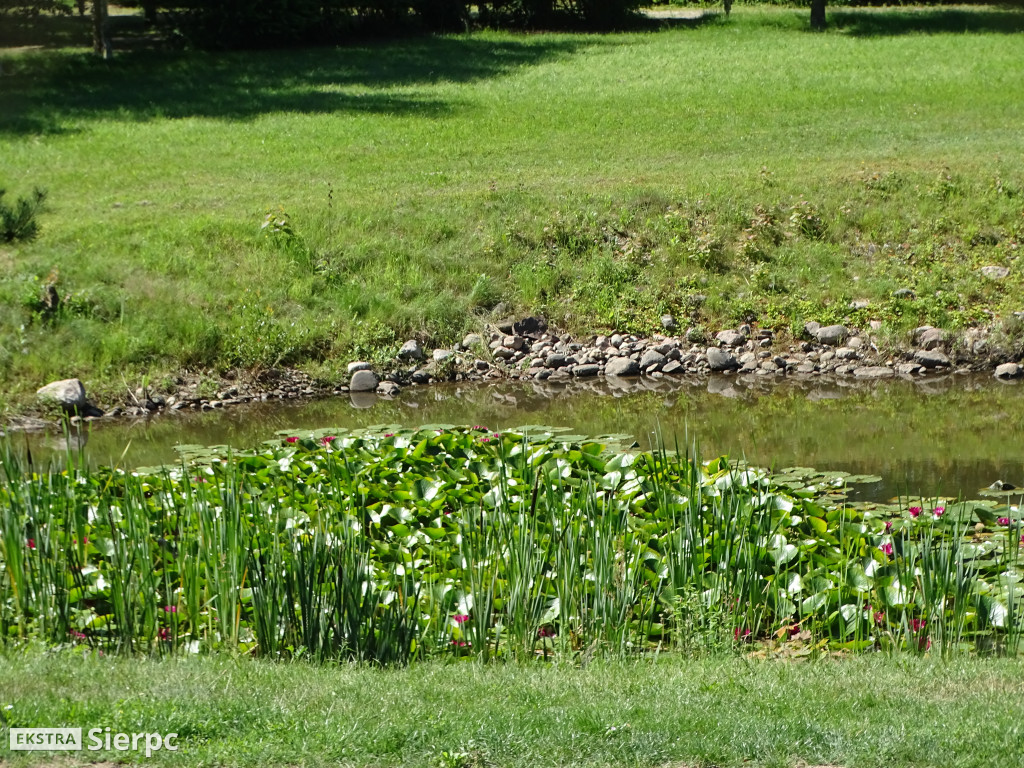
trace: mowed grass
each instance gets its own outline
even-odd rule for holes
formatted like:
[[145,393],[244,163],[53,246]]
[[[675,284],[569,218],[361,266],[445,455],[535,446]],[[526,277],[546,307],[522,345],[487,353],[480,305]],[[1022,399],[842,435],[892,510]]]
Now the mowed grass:
[[664,658],[648,663],[594,664],[586,668],[519,665],[483,667],[470,663],[391,669],[268,663],[205,657],[146,662],[70,654],[0,656],[3,759],[10,766],[73,764],[42,753],[7,753],[6,727],[109,727],[112,732],[177,732],[180,749],[148,758],[132,752],[81,752],[68,755],[78,761],[116,760],[161,765],[414,766],[456,768],[483,766],[776,766],[821,765],[897,768],[903,766],[1016,767],[1024,749],[1022,664],[1008,660],[960,660],[945,665],[922,659],[867,657],[799,662]]
[[[328,380],[352,357],[389,354],[411,334],[437,344],[456,341],[494,311],[539,311],[570,331],[657,331],[663,311],[709,329],[747,319],[785,331],[805,321],[883,319],[895,333],[925,321],[954,328],[1011,316],[1024,283],[1015,268],[1004,281],[985,281],[976,270],[984,264],[1014,265],[1024,221],[1021,134],[1024,96],[1022,14],[985,8],[935,12],[844,12],[826,35],[808,32],[806,11],[741,8],[730,17],[655,32],[597,35],[479,33],[310,50],[215,54],[126,53],[107,65],[76,49],[6,55],[0,87],[0,182],[15,195],[43,185],[51,193],[38,241],[0,246],[0,382],[8,405],[49,378],[77,375],[99,390],[158,382],[178,369],[303,365]],[[38,296],[53,281],[65,302],[56,314],[43,313]],[[890,295],[901,286],[914,289],[917,298],[896,302]],[[288,226],[260,230],[271,210]],[[849,301],[870,298],[873,307],[850,314]]]

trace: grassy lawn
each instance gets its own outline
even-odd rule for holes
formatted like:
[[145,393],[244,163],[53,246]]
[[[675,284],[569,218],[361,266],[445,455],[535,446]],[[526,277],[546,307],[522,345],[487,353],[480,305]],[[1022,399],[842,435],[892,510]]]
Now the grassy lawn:
[[[542,311],[560,326],[582,333],[611,327],[651,333],[665,310],[708,329],[749,319],[782,330],[807,320],[883,320],[892,334],[925,322],[952,328],[999,321],[1018,309],[1022,278],[1014,266],[1023,224],[1020,125],[1024,124],[1024,40],[1021,14],[997,10],[837,13],[827,34],[808,33],[806,11],[747,8],[694,25],[646,33],[591,35],[479,33],[313,50],[220,54],[126,53],[107,65],[74,48],[9,54],[0,81],[0,185],[16,196],[40,185],[50,190],[39,239],[0,247],[0,404],[9,406],[48,379],[78,375],[94,390],[151,382],[182,368],[303,366],[328,379],[354,356],[386,355],[410,334],[441,344],[479,326],[500,301],[508,311]],[[55,315],[42,311],[39,292],[50,281],[64,300]],[[988,263],[1012,267],[1004,281],[986,280],[976,271]],[[270,211],[287,224],[260,229]],[[898,288],[912,288],[916,299],[894,300]],[[852,299],[869,299],[869,309],[849,310]]]
[[[1024,670],[1020,662],[975,659],[940,664],[924,659],[872,657],[793,663],[728,658],[697,660],[665,657],[648,663],[594,664],[586,668],[515,665],[482,667],[472,664],[425,665],[396,670],[256,662],[204,657],[142,662],[64,654],[0,656],[0,711],[10,727],[72,726],[110,728],[114,732],[178,732],[179,752],[158,752],[149,760],[132,752],[70,752],[81,760],[123,760],[150,764],[249,766],[394,765],[451,768],[478,766],[778,766],[817,765],[898,767],[903,766],[1017,766],[1024,747]],[[4,727],[2,759],[11,766],[64,765],[45,753],[8,753]]]

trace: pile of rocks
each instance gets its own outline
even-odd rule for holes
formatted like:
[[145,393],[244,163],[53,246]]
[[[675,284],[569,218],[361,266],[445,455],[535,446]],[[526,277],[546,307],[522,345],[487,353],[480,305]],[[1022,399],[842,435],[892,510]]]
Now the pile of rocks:
[[[585,341],[550,331],[540,318],[528,318],[493,329],[487,337],[472,333],[452,349],[434,349],[429,359],[417,340],[407,341],[398,355],[399,368],[392,382],[422,384],[443,380],[528,379],[553,381],[601,376],[618,377],[692,375],[735,372],[763,376],[813,376],[827,374],[865,379],[899,376],[919,376],[958,369],[950,355],[950,334],[927,325],[914,331],[912,350],[882,355],[870,334],[840,325],[822,326],[812,321],[805,326],[805,339],[780,350],[772,331],[745,326],[721,330],[709,341],[694,329],[680,335],[655,335],[647,339],[618,333]],[[677,327],[673,318],[665,317],[662,325],[667,329]],[[378,383],[368,377],[364,388],[373,389]],[[1009,368],[1000,368],[996,375],[1011,375]]]
[[[394,397],[404,385],[452,381],[483,381],[497,379],[548,381],[579,381],[602,376],[616,379],[733,373],[747,377],[785,377],[810,378],[824,375],[862,380],[896,377],[920,378],[934,373],[991,370],[987,333],[982,329],[969,330],[954,343],[950,333],[927,325],[914,330],[909,349],[882,351],[876,342],[877,323],[864,330],[807,322],[801,339],[780,343],[771,330],[744,325],[719,331],[712,339],[693,328],[681,333],[673,316],[662,317],[662,328],[670,335],[656,334],[648,338],[618,333],[583,340],[551,330],[542,318],[532,317],[496,324],[484,334],[471,333],[453,347],[433,349],[428,353],[417,340],[406,341],[387,370],[376,371],[370,362],[358,361],[348,364],[348,383],[331,388],[318,387],[306,374],[292,370],[275,372],[274,382],[243,386],[227,382],[210,393],[208,381],[179,379],[179,389],[170,396],[138,391],[132,403],[114,408],[108,415],[143,415],[166,409],[212,410],[246,402],[298,398],[327,394]],[[39,390],[39,397],[79,417],[102,415],[87,402],[81,381],[74,379],[53,383]],[[1024,366],[1003,359],[994,372],[1001,379],[1024,377]]]

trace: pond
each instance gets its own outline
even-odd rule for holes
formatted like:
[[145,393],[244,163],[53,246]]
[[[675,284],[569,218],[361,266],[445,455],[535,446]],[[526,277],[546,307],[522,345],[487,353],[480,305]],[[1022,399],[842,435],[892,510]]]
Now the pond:
[[[973,497],[996,480],[1024,486],[1024,388],[985,377],[951,376],[914,381],[894,380],[866,384],[840,380],[768,381],[761,377],[730,377],[708,379],[592,380],[556,384],[542,383],[457,384],[405,389],[393,400],[364,395],[308,401],[261,403],[202,413],[170,413],[141,421],[100,423],[74,437],[93,463],[147,466],[176,461],[175,444],[224,444],[239,448],[253,447],[281,430],[366,427],[371,425],[480,424],[496,430],[529,424],[569,427],[581,434],[629,433],[646,449],[661,436],[667,446],[697,444],[704,459],[723,454],[768,467],[806,466],[882,476],[882,482],[857,487],[852,499],[885,500],[902,493]],[[63,448],[63,437],[33,436],[33,450],[52,453]]]

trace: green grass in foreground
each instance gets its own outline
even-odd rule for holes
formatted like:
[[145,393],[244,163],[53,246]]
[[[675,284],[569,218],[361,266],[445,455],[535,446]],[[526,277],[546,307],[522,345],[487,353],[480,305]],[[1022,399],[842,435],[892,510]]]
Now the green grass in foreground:
[[[1020,136],[1024,103],[1019,67],[1024,48],[1020,14],[992,9],[842,12],[826,35],[807,33],[807,11],[745,8],[691,28],[613,35],[481,33],[328,49],[228,54],[126,54],[107,64],[75,49],[5,56],[0,123],[0,179],[13,196],[43,185],[51,194],[38,241],[0,248],[0,387],[11,400],[54,377],[80,375],[94,388],[137,384],[183,367],[303,365],[328,378],[350,357],[385,354],[411,333],[439,342],[456,340],[501,301],[514,310],[541,311],[568,329],[655,331],[662,311],[707,327],[751,319],[783,330],[812,317],[821,321],[883,319],[892,334],[923,322],[957,328],[1020,310],[1021,275],[989,282],[976,271],[985,264],[1014,265],[1023,224]],[[38,301],[45,283],[54,282],[65,302],[48,316]],[[268,211],[282,213],[283,226],[260,230]],[[890,294],[902,286],[916,290],[916,299],[895,301]],[[871,299],[869,310],[849,311],[849,301]]]
[[[116,759],[167,765],[419,766],[465,768],[480,766],[784,766],[825,764],[850,767],[953,766],[957,768],[1017,766],[1024,749],[1024,666],[1017,660],[961,660],[945,665],[922,659],[874,657],[797,663],[755,662],[733,658],[591,665],[586,668],[512,665],[483,668],[472,663],[434,664],[396,670],[199,658],[144,662],[85,655],[32,653],[0,656],[0,711],[12,727],[77,726],[180,734],[178,753],[158,752],[150,761],[133,753],[81,752],[80,759]],[[53,765],[52,757],[39,753],[6,753],[6,729],[0,725],[1,757],[12,766]]]

